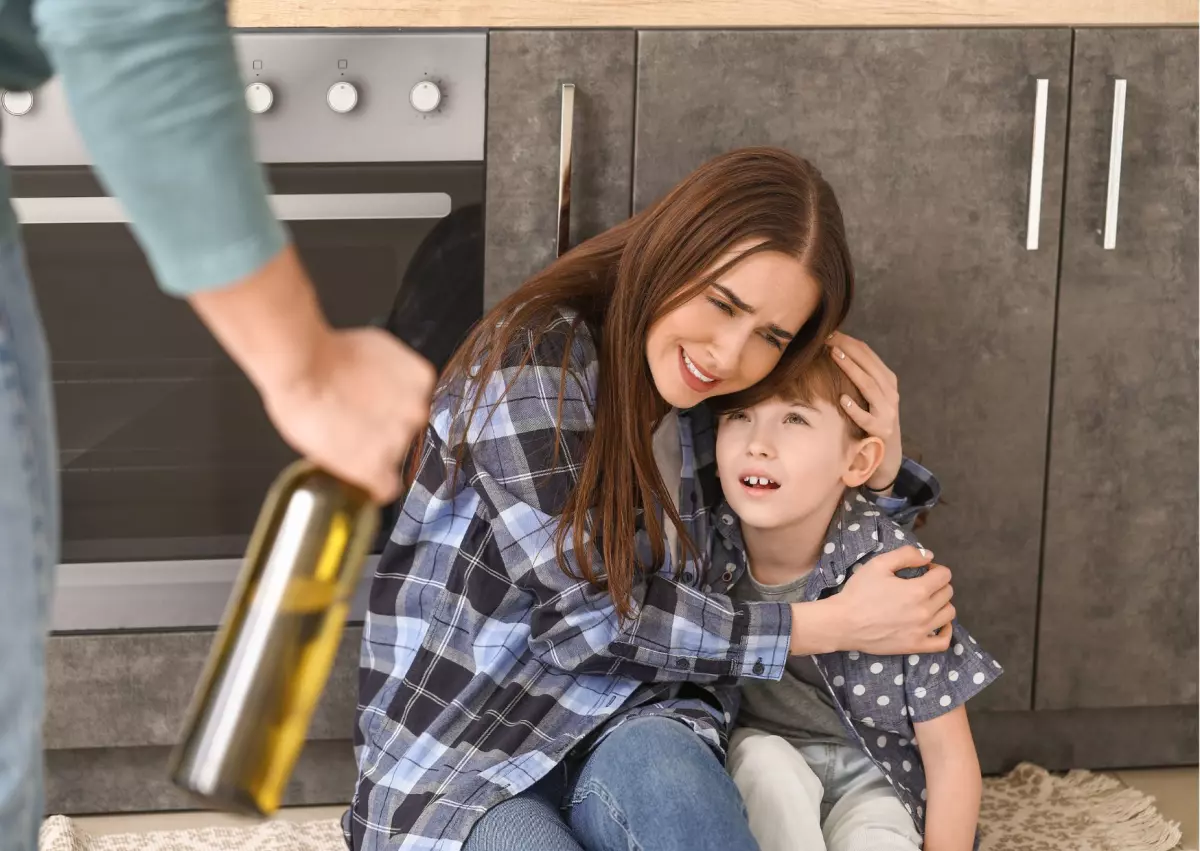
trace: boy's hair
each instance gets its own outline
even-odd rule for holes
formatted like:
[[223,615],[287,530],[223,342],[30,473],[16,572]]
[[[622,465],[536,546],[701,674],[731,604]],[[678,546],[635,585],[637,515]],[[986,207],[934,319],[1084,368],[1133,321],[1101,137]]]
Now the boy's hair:
[[[848,396],[862,409],[867,409],[867,403],[858,388],[834,361],[832,352],[828,347],[818,353],[805,369],[795,374],[792,380],[780,388],[780,396],[789,402],[809,405],[818,400],[822,400],[834,406],[847,424],[849,436],[854,440],[860,440],[869,436],[849,416],[841,403],[842,395]],[[720,414],[752,406],[754,402],[744,390],[740,393],[718,397],[712,400],[713,408]]]

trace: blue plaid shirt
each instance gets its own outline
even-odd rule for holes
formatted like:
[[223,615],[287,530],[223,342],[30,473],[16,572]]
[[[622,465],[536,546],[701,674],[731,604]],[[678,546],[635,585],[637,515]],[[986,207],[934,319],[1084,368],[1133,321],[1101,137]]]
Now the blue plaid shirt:
[[[451,381],[436,396],[417,474],[373,580],[361,654],[359,720],[354,736],[360,777],[342,826],[351,849],[459,849],[480,815],[534,784],[567,756],[592,746],[618,723],[639,714],[667,715],[688,724],[716,749],[722,750],[738,704],[737,681],[748,678],[780,679],[788,655],[792,611],[787,604],[732,601],[727,594],[735,572],[706,558],[654,570],[646,531],[637,532],[639,559],[646,572],[633,591],[636,616],[621,624],[608,593],[559,569],[554,544],[556,525],[583,458],[592,429],[599,361],[588,328],[566,312],[536,340],[527,334],[524,350],[509,352],[496,373]],[[713,418],[703,405],[678,417],[682,451],[681,516],[692,541],[709,544],[711,508],[718,499]],[[931,483],[907,465],[890,506],[902,520],[933,501]],[[468,424],[462,407],[483,380],[485,408]],[[568,542],[566,557],[574,565],[587,558],[597,574],[603,573],[595,547],[576,553]],[[555,432],[562,429],[556,457]]]

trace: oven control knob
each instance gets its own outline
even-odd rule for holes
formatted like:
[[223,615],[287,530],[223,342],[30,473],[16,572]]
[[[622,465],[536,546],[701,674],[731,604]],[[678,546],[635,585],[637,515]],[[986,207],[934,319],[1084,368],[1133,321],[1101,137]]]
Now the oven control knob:
[[264,83],[256,82],[248,85],[245,90],[245,99],[248,110],[253,114],[262,114],[268,112],[273,104],[274,94],[272,88]]
[[409,99],[412,106],[417,112],[424,113],[434,112],[441,105],[442,93],[437,83],[429,80],[424,80],[415,84],[411,89]]
[[27,91],[5,91],[0,98],[4,111],[13,116],[22,116],[30,112],[33,106],[33,94]]
[[342,114],[348,113],[356,108],[358,101],[358,90],[352,83],[342,81],[331,86],[327,93],[327,103],[330,109],[337,113]]

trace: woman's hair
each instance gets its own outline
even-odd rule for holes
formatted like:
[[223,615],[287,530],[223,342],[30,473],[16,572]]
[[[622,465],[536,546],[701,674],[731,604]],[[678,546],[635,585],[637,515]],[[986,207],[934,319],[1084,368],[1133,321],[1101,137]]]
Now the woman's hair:
[[[593,434],[562,514],[556,541],[556,557],[563,570],[571,572],[564,551],[569,540],[575,553],[585,553],[589,536],[600,550],[604,570],[598,574],[585,557],[578,560],[583,579],[606,586],[622,619],[633,614],[632,591],[641,569],[636,552],[636,517],[641,508],[656,566],[664,563],[663,529],[654,506],[660,505],[690,554],[697,555],[660,475],[652,450],[652,434],[669,407],[656,390],[646,357],[647,334],[653,322],[702,292],[744,258],[760,252],[777,252],[799,259],[822,291],[819,306],[787,347],[773,372],[744,396],[750,403],[777,395],[777,388],[791,385],[850,310],[854,277],[840,209],[830,186],[810,163],[780,148],[756,147],[732,151],[704,163],[649,209],[569,251],[498,304],[479,322],[447,365],[445,377],[493,374],[514,346],[524,346],[532,328],[533,345],[564,308],[574,311],[593,336],[600,356]],[[462,404],[469,406],[465,436],[474,415],[483,415],[485,381]],[[564,349],[559,405],[565,392],[572,347],[569,342]],[[753,246],[723,263],[722,258],[748,243]],[[561,434],[555,440],[556,459],[561,443]]]

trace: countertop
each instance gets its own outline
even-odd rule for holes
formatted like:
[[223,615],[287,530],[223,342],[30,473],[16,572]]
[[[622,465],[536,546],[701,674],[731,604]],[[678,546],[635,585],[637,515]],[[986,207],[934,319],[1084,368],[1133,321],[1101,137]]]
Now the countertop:
[[239,27],[436,28],[771,27],[1105,26],[1197,25],[1198,13],[1196,0],[390,0],[333,0],[230,0],[232,24]]

